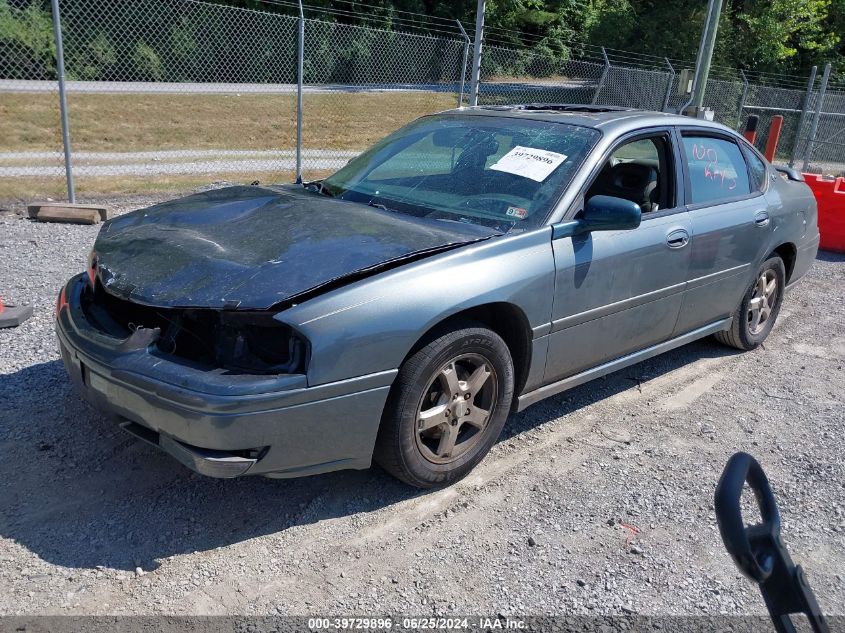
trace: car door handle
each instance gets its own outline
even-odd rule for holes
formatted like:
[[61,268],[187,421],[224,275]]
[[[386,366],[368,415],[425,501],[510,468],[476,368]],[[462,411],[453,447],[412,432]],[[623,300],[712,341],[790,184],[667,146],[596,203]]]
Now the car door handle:
[[671,232],[667,235],[667,243],[670,248],[682,248],[690,241],[689,233],[685,230],[679,229]]
[[754,220],[755,224],[760,227],[764,227],[768,225],[770,220],[768,212],[765,210],[761,210],[755,213]]

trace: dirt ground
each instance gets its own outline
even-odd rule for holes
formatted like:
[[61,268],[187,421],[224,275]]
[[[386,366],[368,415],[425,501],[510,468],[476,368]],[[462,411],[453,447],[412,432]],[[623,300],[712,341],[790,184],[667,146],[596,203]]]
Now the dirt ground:
[[36,316],[18,329],[0,333],[0,614],[482,614],[498,615],[587,614],[709,615],[765,613],[758,589],[741,577],[723,548],[714,517],[712,492],[725,461],[735,450],[751,451],[766,468],[782,510],[784,539],[797,563],[801,563],[825,613],[845,615],[845,405],[845,256],[822,253],[808,277],[789,294],[771,338],[759,350],[741,354],[706,339],[546,400],[511,418],[501,440],[471,476],[450,488],[428,493],[407,488],[376,468],[287,481],[259,479],[215,480],[194,475],[161,452],[129,437],[74,395],[57,355],[51,313],[59,285],[82,268],[97,227],[48,225],[0,216],[0,295],[35,306]]

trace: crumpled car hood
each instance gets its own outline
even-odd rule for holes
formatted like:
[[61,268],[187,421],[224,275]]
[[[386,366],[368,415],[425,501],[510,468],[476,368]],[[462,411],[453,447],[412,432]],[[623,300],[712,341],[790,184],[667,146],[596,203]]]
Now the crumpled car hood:
[[347,277],[378,270],[399,262],[496,235],[492,229],[480,226],[416,218],[368,206],[319,196],[294,185],[278,187],[239,186],[205,192],[143,209],[109,220],[103,227],[95,243],[100,281],[109,292],[142,304],[165,307],[195,307],[241,309],[264,309]]

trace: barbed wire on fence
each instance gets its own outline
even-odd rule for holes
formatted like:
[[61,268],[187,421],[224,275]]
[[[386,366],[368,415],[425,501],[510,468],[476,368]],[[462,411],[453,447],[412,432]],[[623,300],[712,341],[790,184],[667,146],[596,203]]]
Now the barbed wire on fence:
[[[157,179],[240,177],[247,173],[292,177],[291,154],[298,139],[296,109],[299,16],[277,10],[299,8],[292,0],[262,0],[258,8],[236,7],[207,0],[61,0],[70,128],[78,161],[73,172],[96,188],[109,174]],[[362,17],[363,3],[340,1],[341,8],[305,5],[301,148],[306,179],[334,170],[382,136],[418,116],[467,103],[473,29],[445,19],[371,5]],[[555,40],[490,26],[482,48],[479,105],[554,102],[613,105],[675,112],[688,102],[694,61],[614,49],[561,38]],[[0,7],[25,27],[25,37],[0,36],[0,101],[8,112],[0,140],[0,177],[55,180],[61,177],[55,54],[50,14],[36,0],[0,1]],[[776,75],[713,65],[704,101],[721,123],[740,130],[749,114],[760,116],[758,143],[762,148],[771,117],[778,113],[785,118],[777,160],[796,162],[809,156],[810,168],[826,169],[845,162],[845,86],[831,83],[820,105],[818,80],[808,89],[808,77]],[[819,106],[818,125],[810,125]],[[342,22],[355,16],[357,25]]]

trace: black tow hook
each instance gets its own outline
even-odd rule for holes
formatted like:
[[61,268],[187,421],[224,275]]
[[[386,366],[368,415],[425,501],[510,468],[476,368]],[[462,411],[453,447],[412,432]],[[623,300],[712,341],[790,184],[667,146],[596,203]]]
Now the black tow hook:
[[[729,459],[716,489],[715,498],[716,517],[724,544],[740,571],[758,584],[775,628],[780,633],[795,633],[795,628],[790,618],[791,614],[805,614],[815,633],[829,633],[828,625],[800,566],[795,565],[780,537],[781,521],[774,495],[764,471],[755,458],[745,452],[738,452]],[[746,481],[754,493],[763,520],[760,524],[745,526],[741,512],[740,499]]]

